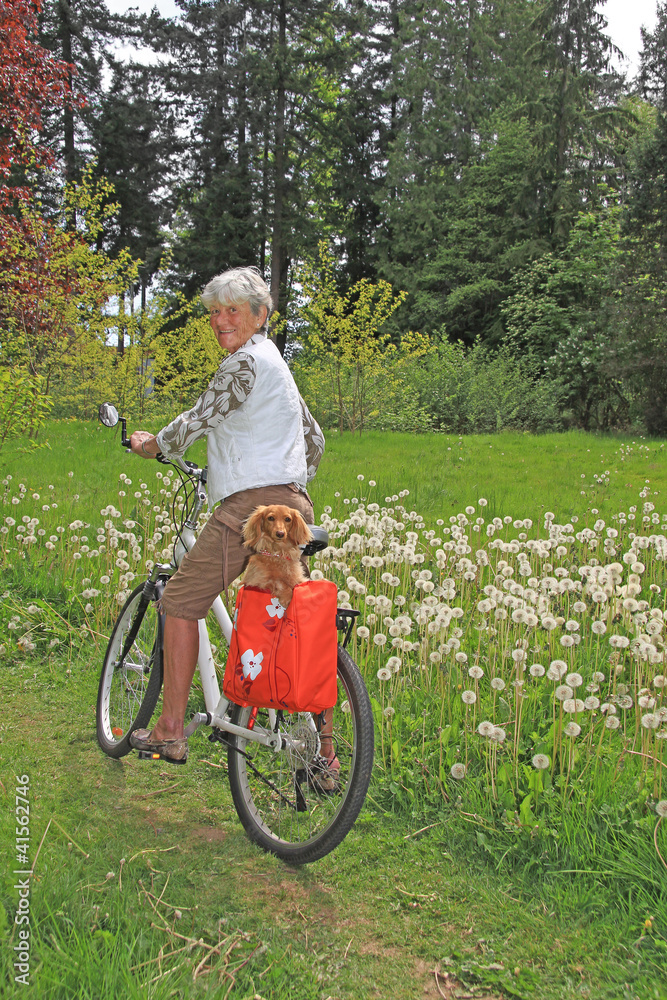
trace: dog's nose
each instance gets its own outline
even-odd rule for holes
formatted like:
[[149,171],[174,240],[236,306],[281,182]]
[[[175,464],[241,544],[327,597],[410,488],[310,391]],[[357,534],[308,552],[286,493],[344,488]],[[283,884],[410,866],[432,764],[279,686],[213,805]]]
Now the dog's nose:
[[275,532],[277,538],[281,538],[285,536],[285,532],[280,530],[277,530],[276,533]]

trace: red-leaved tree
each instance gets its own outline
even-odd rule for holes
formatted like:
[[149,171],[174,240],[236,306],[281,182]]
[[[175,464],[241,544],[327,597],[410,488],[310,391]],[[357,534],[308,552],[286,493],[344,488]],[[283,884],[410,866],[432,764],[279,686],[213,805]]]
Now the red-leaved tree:
[[[69,97],[69,67],[43,48],[37,41],[38,15],[41,9],[41,0],[0,0],[0,212],[17,199],[26,199],[29,195],[28,189],[21,181],[21,173],[31,166],[47,166],[52,160],[49,150],[39,145],[38,134],[42,125],[42,110],[47,106],[59,106]],[[12,185],[12,179],[18,179],[19,183]]]
[[[29,187],[29,171],[52,165],[53,157],[48,148],[39,142],[43,109],[61,105],[69,96],[70,68],[38,43],[38,19],[42,0],[0,0],[0,423],[3,440],[7,433],[26,432],[34,435],[48,411],[49,401],[44,380],[36,363],[34,342],[27,335],[27,326],[38,327],[39,323],[26,324],[24,317],[39,315],[45,301],[40,288],[52,254],[57,228],[44,220]],[[67,279],[56,283],[67,289]]]

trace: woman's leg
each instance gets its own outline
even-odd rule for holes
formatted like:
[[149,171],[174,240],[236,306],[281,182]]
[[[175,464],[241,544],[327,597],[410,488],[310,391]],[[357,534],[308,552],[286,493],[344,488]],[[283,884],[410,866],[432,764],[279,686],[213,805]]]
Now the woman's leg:
[[152,740],[178,739],[183,737],[184,721],[190,689],[196,667],[199,647],[198,622],[166,615],[165,619],[164,634],[164,683],[162,712],[152,731]]

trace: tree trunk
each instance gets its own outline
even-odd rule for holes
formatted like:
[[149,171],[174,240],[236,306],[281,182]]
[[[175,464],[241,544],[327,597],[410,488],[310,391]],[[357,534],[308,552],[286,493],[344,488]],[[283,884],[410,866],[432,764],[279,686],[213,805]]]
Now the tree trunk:
[[[76,158],[73,101],[73,65],[72,42],[72,13],[70,3],[66,0],[58,0],[58,30],[62,47],[62,58],[68,65],[67,81],[69,86],[69,97],[65,100],[63,110],[63,137],[65,176],[65,183],[70,184],[74,183],[76,176]],[[67,211],[66,223],[68,230],[74,230],[76,222],[74,211]]]
[[120,360],[124,357],[125,323],[125,294],[123,290],[119,295],[118,328],[117,355]]

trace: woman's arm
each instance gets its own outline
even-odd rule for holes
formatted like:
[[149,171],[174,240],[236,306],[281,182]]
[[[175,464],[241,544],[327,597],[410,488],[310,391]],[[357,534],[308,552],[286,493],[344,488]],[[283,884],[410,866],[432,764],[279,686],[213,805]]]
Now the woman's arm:
[[146,431],[134,431],[130,438],[130,446],[133,453],[145,458],[155,458],[160,450],[155,436]]
[[299,396],[300,400],[305,444],[308,482],[313,479],[324,451],[325,441],[324,436],[317,422],[310,412],[303,398]]
[[255,383],[256,368],[254,359],[249,354],[239,353],[225,358],[205,391],[191,409],[181,414],[159,432],[155,439],[157,449],[168,458],[182,457],[191,444],[202,437],[225,419],[230,412],[239,408],[248,397]]

